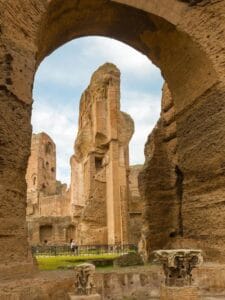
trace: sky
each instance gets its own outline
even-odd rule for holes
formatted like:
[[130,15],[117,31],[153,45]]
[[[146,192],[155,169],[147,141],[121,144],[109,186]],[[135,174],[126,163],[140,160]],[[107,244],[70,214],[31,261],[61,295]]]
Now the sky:
[[57,179],[69,184],[70,180],[70,166],[69,161],[71,156],[74,152],[73,147],[77,132],[79,108],[79,103],[82,92],[87,88],[92,74],[98,67],[107,62],[113,63],[121,70],[121,110],[131,115],[135,123],[135,132],[130,143],[130,164],[140,164],[144,163],[144,146],[148,135],[154,127],[160,115],[160,107],[161,93],[163,82],[159,69],[152,64],[150,60],[139,52],[123,43],[112,39],[100,37],[86,37],[73,40],[59,48],[44,60],[39,67],[36,73],[33,91],[33,97],[34,101],[32,115],[33,132],[36,133],[44,131],[52,138],[56,145],[57,161]]

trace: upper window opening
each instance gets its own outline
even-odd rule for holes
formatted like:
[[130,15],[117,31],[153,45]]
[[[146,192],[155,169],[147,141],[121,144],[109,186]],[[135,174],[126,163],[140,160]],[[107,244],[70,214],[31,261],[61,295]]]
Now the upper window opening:
[[49,142],[48,142],[45,147],[45,150],[46,154],[51,154],[52,152],[52,144]]
[[95,167],[97,171],[101,169],[103,165],[103,158],[101,157],[95,157]]

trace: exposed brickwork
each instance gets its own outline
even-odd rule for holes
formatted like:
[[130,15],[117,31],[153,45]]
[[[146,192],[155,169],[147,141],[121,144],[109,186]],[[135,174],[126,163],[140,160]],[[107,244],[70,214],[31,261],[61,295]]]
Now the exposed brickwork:
[[172,287],[162,286],[161,289],[160,300],[199,300],[201,299],[197,288],[195,287]]
[[142,165],[135,165],[130,167],[129,176],[129,200],[128,204],[129,220],[129,231],[128,229],[129,237],[129,243],[138,245],[137,244],[139,243],[141,236],[141,231],[143,224],[143,220],[144,202],[140,195],[138,184],[138,177],[143,167]]
[[27,186],[27,212],[28,232],[29,240],[32,245],[43,244],[69,244],[70,240],[75,238],[76,228],[75,223],[72,217],[72,211],[70,193],[67,189],[67,186],[56,180],[56,147],[52,139],[45,133],[41,133],[37,134],[33,134],[31,145],[31,154],[29,158],[26,176]]
[[[113,1],[95,0],[76,1],[40,0],[23,1],[23,0],[0,1],[1,30],[0,51],[0,87],[2,95],[1,108],[0,146],[1,150],[1,192],[1,221],[0,225],[2,244],[0,271],[1,277],[5,276],[6,265],[8,270],[18,263],[24,271],[24,261],[29,262],[28,248],[26,240],[25,218],[26,194],[25,174],[30,146],[31,129],[30,122],[33,80],[37,66],[46,56],[58,47],[73,38],[88,35],[103,35],[121,40],[143,52],[160,68],[171,92],[175,108],[176,130],[173,128],[165,137],[161,119],[148,146],[154,148],[154,159],[162,163],[162,168],[152,166],[157,175],[162,174],[158,181],[152,177],[151,171],[147,172],[144,181],[143,191],[152,195],[152,203],[146,195],[145,227],[149,230],[151,224],[155,228],[160,227],[159,233],[153,231],[146,241],[151,248],[166,247],[170,241],[175,246],[175,241],[169,237],[174,235],[180,227],[179,208],[176,198],[178,182],[183,182],[182,200],[183,237],[194,245],[204,249],[211,259],[224,261],[224,190],[225,108],[225,76],[224,69],[225,59],[224,40],[225,24],[224,20],[225,8],[225,0],[203,1],[197,5],[191,6],[176,0],[117,0]],[[167,154],[167,147],[165,143],[172,143],[171,150],[176,149],[180,180],[177,181],[174,166]],[[149,211],[150,206],[155,209],[156,219]],[[150,156],[146,155],[150,165]],[[175,147],[175,130],[177,142]],[[169,124],[166,116],[165,123]],[[28,107],[23,103],[29,103]],[[19,245],[15,250],[15,245]]]
[[78,227],[79,242],[83,244],[115,244],[128,243],[128,201],[129,195],[128,188],[129,163],[128,148],[129,142],[133,133],[134,127],[133,121],[130,116],[120,111],[120,71],[112,64],[107,63],[99,68],[93,75],[89,86],[85,91],[82,96],[80,104],[79,127],[78,134],[75,143],[75,155],[71,158],[72,180],[71,190],[72,196],[72,201],[75,206],[80,205],[84,207]]

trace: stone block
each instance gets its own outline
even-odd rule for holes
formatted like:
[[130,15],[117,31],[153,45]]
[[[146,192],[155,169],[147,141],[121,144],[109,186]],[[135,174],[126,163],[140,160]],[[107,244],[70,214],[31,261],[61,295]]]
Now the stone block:
[[101,296],[99,294],[87,295],[75,295],[70,293],[69,295],[68,293],[69,300],[101,300]]
[[198,288],[194,286],[176,287],[170,287],[162,285],[161,287],[160,300],[199,300],[201,299],[198,291]]

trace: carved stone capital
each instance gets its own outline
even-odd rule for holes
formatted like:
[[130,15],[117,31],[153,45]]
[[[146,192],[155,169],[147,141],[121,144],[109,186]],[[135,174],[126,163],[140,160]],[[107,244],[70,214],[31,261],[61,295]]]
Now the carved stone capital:
[[190,286],[192,283],[192,275],[191,273],[194,268],[202,264],[203,260],[202,252],[201,250],[183,249],[179,249],[175,250],[159,250],[154,252],[155,256],[163,265],[165,276],[165,286],[175,286],[179,287],[186,286]]
[[85,263],[83,264],[81,264],[75,267],[75,295],[92,295],[96,293],[94,281],[95,266],[93,264]]

